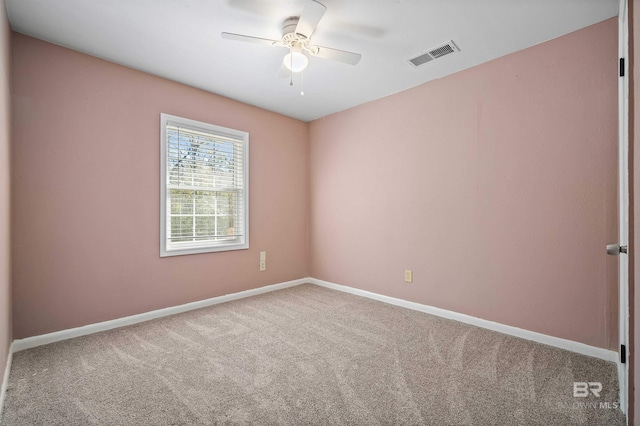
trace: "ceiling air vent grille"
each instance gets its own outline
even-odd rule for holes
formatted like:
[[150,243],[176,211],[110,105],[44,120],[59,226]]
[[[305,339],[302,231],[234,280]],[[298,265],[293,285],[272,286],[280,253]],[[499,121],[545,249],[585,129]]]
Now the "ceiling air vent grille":
[[442,45],[429,50],[425,53],[415,57],[408,60],[412,65],[416,67],[449,54],[459,51],[459,49],[453,41],[450,41]]

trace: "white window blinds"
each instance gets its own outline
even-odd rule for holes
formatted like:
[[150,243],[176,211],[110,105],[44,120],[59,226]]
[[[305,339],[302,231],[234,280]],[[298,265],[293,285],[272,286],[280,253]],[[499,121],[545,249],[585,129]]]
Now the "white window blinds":
[[163,114],[162,119],[162,187],[163,195],[161,241],[161,256],[248,248],[248,183],[247,179],[248,151],[248,133]]

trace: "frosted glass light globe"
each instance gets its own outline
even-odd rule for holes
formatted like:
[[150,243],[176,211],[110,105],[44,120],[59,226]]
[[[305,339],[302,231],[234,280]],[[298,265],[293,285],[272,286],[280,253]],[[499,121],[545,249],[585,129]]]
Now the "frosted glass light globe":
[[291,71],[296,73],[303,71],[307,67],[308,63],[308,58],[302,52],[298,51],[292,51],[285,56],[283,62],[286,67]]

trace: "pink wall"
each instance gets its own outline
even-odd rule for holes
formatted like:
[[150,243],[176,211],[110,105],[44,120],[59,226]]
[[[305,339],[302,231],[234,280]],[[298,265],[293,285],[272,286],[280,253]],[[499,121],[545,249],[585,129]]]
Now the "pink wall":
[[[308,188],[308,127],[305,123],[17,34],[13,38],[13,215],[13,300],[14,338],[22,338],[130,315],[307,276],[307,210],[304,202]],[[159,120],[162,112],[250,132],[250,250],[159,258]],[[259,254],[263,250],[267,251],[267,272],[259,272]]]
[[[612,19],[571,34],[430,83],[310,123],[310,200],[311,277],[434,306],[603,348],[617,348],[617,262],[603,251],[607,242],[616,241],[617,117],[617,20]],[[404,269],[414,270],[414,284],[404,284]]]
[[10,61],[11,33],[6,14],[5,0],[0,0],[0,384],[3,378],[10,345],[12,340],[11,323],[11,270],[10,239],[10,138],[11,134],[10,109]]
[[[14,338],[22,338],[307,276],[323,279],[606,348],[617,347],[616,261],[603,255],[604,244],[616,239],[616,22],[615,18],[569,35],[428,84],[307,124],[20,35],[13,36],[13,300]],[[251,250],[159,259],[159,115],[161,111],[251,132]],[[268,272],[258,273],[258,251],[268,251]],[[414,284],[403,284],[403,269],[414,269]]]

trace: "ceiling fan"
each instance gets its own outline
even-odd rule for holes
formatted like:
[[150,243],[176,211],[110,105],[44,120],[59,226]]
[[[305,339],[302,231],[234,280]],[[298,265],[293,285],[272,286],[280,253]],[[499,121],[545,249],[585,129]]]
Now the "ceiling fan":
[[308,65],[308,55],[355,65],[362,59],[360,54],[311,44],[310,39],[326,10],[326,6],[314,0],[306,0],[302,15],[287,18],[283,23],[281,40],[274,40],[225,32],[220,35],[226,39],[248,42],[278,47],[289,48],[289,53],[283,58],[283,65],[293,73],[302,72]]

